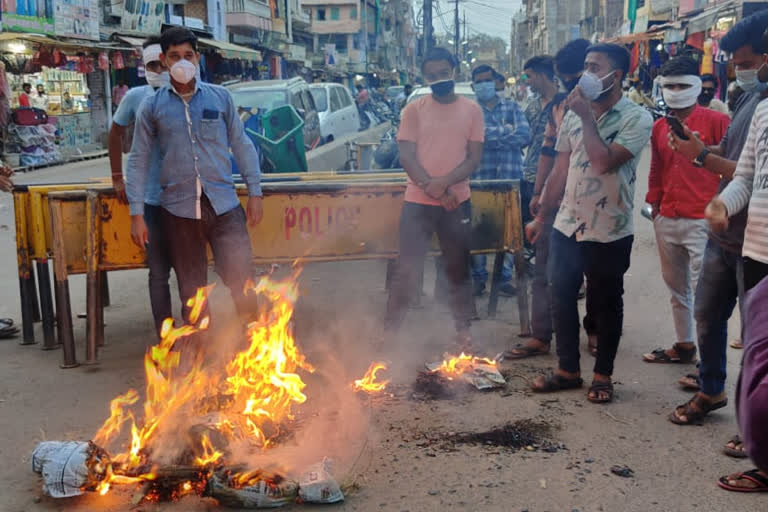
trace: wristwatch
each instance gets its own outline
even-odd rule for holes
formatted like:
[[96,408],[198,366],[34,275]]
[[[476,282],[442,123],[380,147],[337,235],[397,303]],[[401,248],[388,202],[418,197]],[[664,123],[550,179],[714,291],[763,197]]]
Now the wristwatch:
[[711,152],[709,149],[705,148],[692,162],[694,166],[701,168],[704,167],[705,160],[706,158]]

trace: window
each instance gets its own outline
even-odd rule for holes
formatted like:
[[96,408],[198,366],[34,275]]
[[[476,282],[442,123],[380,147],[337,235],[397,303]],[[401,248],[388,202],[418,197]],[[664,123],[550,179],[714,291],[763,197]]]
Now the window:
[[299,93],[297,92],[291,94],[291,104],[296,110],[299,115],[303,117],[306,111],[304,104]]
[[346,88],[342,87],[336,87],[339,94],[342,107],[347,107],[352,104],[352,100],[349,92]]
[[334,112],[340,110],[343,106],[339,92],[339,88],[335,87],[331,87],[331,110]]
[[308,111],[318,111],[315,104],[314,99],[309,89],[301,91],[302,96],[305,107]]
[[350,19],[355,20],[357,19],[357,6],[354,6],[350,8],[350,16],[349,14]]
[[340,8],[338,7],[331,7],[330,12],[330,19],[333,20],[340,20]]
[[325,112],[328,108],[328,100],[326,90],[325,88],[317,87],[312,87],[311,91],[313,98],[317,107],[318,112]]
[[326,19],[326,10],[323,8],[318,8],[317,11],[317,20],[320,21],[325,21]]

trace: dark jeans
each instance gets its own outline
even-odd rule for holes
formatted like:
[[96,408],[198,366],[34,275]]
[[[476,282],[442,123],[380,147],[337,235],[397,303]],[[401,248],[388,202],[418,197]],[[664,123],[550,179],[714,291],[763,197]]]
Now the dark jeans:
[[[585,315],[583,319],[583,327],[588,335],[597,335],[597,329],[595,317],[594,307],[595,301],[591,299],[588,293],[586,293],[585,298]],[[587,287],[588,289],[588,282]]]
[[173,317],[169,282],[171,267],[170,249],[161,223],[162,207],[151,205],[144,203],[144,219],[148,229],[148,244],[146,250],[146,256],[149,273],[148,279],[151,307],[156,329],[159,335],[164,320]]
[[701,391],[705,394],[712,396],[718,395],[725,389],[727,354],[727,328],[729,319],[738,299],[739,307],[743,308],[744,294],[743,261],[740,255],[725,250],[716,242],[710,239],[705,250],[695,296],[694,313],[700,357],[699,368],[699,380]]
[[743,258],[744,271],[744,286],[745,292],[750,290],[766,277],[768,277],[768,264],[759,262],[748,257]]
[[385,320],[385,325],[388,330],[398,330],[404,320],[413,286],[422,271],[424,259],[429,249],[434,233],[438,234],[445,271],[449,285],[448,300],[457,330],[464,330],[469,328],[472,311],[472,301],[469,275],[471,236],[471,208],[470,201],[466,201],[453,211],[448,211],[440,206],[426,205],[408,202],[404,203],[400,220],[399,243],[399,257],[390,289]]
[[595,373],[608,376],[612,375],[623,324],[623,277],[629,267],[633,235],[609,243],[587,242],[577,242],[574,236],[568,238],[555,228],[552,233],[549,271],[550,275],[554,325],[560,369],[569,372],[580,372],[579,334],[580,328],[577,300],[579,291],[585,274],[587,281],[587,296],[592,296],[598,340],[598,351],[594,368]]
[[184,321],[189,322],[190,309],[186,304],[187,300],[196,294],[197,289],[207,285],[207,271],[208,267],[206,242],[210,244],[214,258],[216,271],[231,292],[238,314],[242,317],[254,312],[250,306],[253,301],[246,298],[244,288],[247,281],[252,278],[252,256],[250,239],[247,231],[245,212],[240,206],[218,216],[207,198],[204,194],[201,199],[201,219],[191,219],[178,217],[163,209],[162,214],[163,226],[167,235],[172,264],[178,280],[180,295],[182,301]]
[[552,225],[546,225],[535,243],[535,257],[534,274],[531,284],[531,328],[533,337],[543,342],[550,343],[552,336],[552,310],[550,286],[547,271],[550,249],[550,244],[552,232]]

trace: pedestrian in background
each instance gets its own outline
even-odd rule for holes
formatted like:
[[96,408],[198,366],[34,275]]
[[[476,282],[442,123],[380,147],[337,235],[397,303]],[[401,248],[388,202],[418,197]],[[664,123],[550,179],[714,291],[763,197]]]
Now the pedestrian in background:
[[456,343],[465,351],[472,346],[470,323],[473,308],[469,278],[471,235],[471,212],[469,178],[478,167],[482,158],[484,135],[483,112],[476,102],[458,95],[454,92],[456,60],[447,49],[436,47],[427,52],[422,64],[422,74],[433,93],[414,100],[404,108],[397,137],[401,163],[408,176],[399,234],[399,257],[390,289],[385,320],[385,329],[391,334],[401,327],[413,290],[413,283],[418,282],[424,260],[434,234],[438,235],[449,287],[449,301],[457,334]]
[[[160,151],[155,140],[152,146],[149,166],[143,192],[143,204],[140,209],[138,202],[134,203],[131,215],[142,214],[148,229],[146,252],[150,301],[156,332],[160,336],[164,320],[173,317],[169,282],[171,267],[170,249],[167,243],[167,237],[161,228],[161,203],[162,191],[159,178],[161,167]],[[162,49],[159,36],[151,36],[143,42],[142,56],[148,85],[132,88],[123,98],[113,117],[113,122],[109,134],[109,155],[113,188],[121,202],[128,204],[122,169],[122,155],[127,141],[132,141],[136,118],[140,106],[145,99],[154,95],[157,90],[170,85],[170,75],[161,60]],[[135,160],[129,160],[126,172],[129,182],[134,178],[135,169],[131,166]]]
[[[678,57],[665,62],[660,71],[662,92],[671,120],[660,119],[654,124],[651,142],[651,164],[646,202],[650,204],[660,259],[662,276],[671,294],[672,313],[677,341],[670,351],[661,348],[642,356],[647,363],[695,363],[694,297],[708,236],[708,225],[704,213],[705,206],[717,192],[719,178],[705,169],[702,163],[689,159],[669,146],[670,125],[682,127],[684,123],[689,130],[697,133],[704,145],[717,145],[723,139],[730,121],[727,115],[702,107],[697,103],[702,87],[702,81],[698,75],[698,62],[688,57]],[[721,396],[706,407],[720,405]]]
[[718,80],[713,74],[705,74],[701,76],[702,87],[700,95],[697,102],[703,107],[711,109],[726,115],[731,115],[728,106],[723,102],[715,97],[719,84]]
[[[472,176],[471,180],[521,179],[523,163],[522,150],[530,141],[530,128],[524,113],[515,101],[498,97],[496,87],[498,74],[491,66],[481,65],[472,70],[472,86],[482,110],[484,118],[485,132],[481,165]],[[472,255],[473,296],[481,296],[484,292],[488,276],[486,255]],[[506,254],[499,287],[499,293],[512,297],[517,291],[511,282],[513,262],[512,255]]]

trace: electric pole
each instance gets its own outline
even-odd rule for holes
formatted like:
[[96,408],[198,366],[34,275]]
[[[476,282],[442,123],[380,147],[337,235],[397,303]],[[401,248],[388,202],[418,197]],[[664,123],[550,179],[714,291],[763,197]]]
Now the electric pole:
[[459,0],[455,0],[454,19],[454,54],[457,61],[460,61],[459,49],[460,41],[460,35],[459,12]]
[[432,6],[432,0],[424,0],[423,5],[423,44],[422,59],[433,46]]

